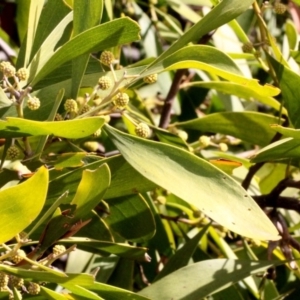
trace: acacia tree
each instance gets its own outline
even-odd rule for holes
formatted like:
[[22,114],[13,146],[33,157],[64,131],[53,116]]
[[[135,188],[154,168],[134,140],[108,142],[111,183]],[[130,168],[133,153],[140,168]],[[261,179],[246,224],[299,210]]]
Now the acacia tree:
[[299,256],[299,148],[299,62],[298,39],[300,12],[298,0],[285,3],[248,0],[130,1],[31,0],[16,2],[16,24],[20,45],[15,44],[4,30],[0,29],[3,60],[0,64],[2,77],[0,90],[1,188],[0,192],[1,232],[0,297],[14,299],[201,299],[208,296],[213,299],[296,299],[299,292],[299,272],[296,260]]

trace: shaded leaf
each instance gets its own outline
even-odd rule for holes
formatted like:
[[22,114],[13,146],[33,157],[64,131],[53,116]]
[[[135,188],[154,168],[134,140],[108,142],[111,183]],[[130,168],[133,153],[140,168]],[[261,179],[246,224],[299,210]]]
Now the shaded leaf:
[[187,128],[201,131],[202,132],[211,132],[231,135],[244,141],[263,146],[268,144],[274,136],[274,132],[271,130],[270,125],[278,122],[278,118],[264,114],[255,112],[223,112],[219,113],[215,113],[201,118],[175,124],[183,128]]
[[165,300],[169,299],[178,300],[199,300],[211,294],[219,291],[248,276],[265,270],[273,265],[268,261],[247,261],[231,259],[213,259],[196,263],[180,269],[154,283],[150,286],[139,292],[139,294],[150,298],[151,299],[158,299]]
[[110,209],[110,214],[106,220],[112,229],[127,240],[135,242],[144,242],[149,239],[154,235],[155,231],[155,225],[154,218],[150,209],[147,203],[140,194],[134,195],[121,197],[108,200],[108,202]]

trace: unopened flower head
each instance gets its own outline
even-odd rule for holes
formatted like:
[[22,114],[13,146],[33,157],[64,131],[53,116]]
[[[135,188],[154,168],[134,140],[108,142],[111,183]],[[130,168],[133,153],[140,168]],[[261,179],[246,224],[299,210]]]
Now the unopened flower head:
[[29,72],[28,71],[26,68],[20,68],[16,73],[16,75],[20,81],[23,81],[28,79]]
[[287,6],[286,5],[282,3],[276,2],[273,7],[274,7],[274,10],[276,14],[284,14],[286,12],[287,8]]
[[26,255],[25,251],[21,249],[17,250],[17,253],[13,256],[11,258],[12,261],[17,264],[23,260]]
[[10,275],[9,277],[9,281],[12,286],[18,288],[23,286],[24,284],[24,279],[13,275]]
[[114,55],[112,52],[108,51],[103,51],[100,56],[100,61],[103,65],[110,66],[114,61],[115,60]]
[[9,159],[14,160],[20,155],[20,152],[18,147],[14,145],[13,145],[9,147],[7,151],[7,155]]
[[254,48],[252,43],[251,42],[247,42],[243,44],[242,47],[243,52],[247,53],[251,53],[252,52]]
[[150,136],[151,131],[149,126],[145,123],[139,123],[135,128],[135,132],[137,136],[144,138],[146,138]]
[[128,94],[120,92],[114,97],[114,101],[113,101],[115,105],[118,109],[122,109],[126,107],[126,106],[129,102],[129,98]]
[[81,108],[80,110],[80,114],[83,114],[88,112],[88,110],[89,112],[91,108],[88,104],[84,104]]
[[40,100],[36,97],[30,97],[27,101],[27,105],[30,110],[35,110],[39,109],[40,105]]
[[149,84],[154,83],[157,81],[157,76],[158,78],[157,74],[152,74],[150,75],[149,75],[143,78],[143,80],[144,82]]
[[2,61],[0,64],[0,71],[5,75],[3,76],[10,77],[14,76],[16,72],[15,67],[11,65],[11,63],[6,61]]
[[2,290],[7,287],[9,280],[9,275],[5,274],[4,272],[0,272],[0,286],[1,290]]
[[65,246],[63,245],[55,245],[52,250],[54,256],[57,256],[65,252],[66,250]]
[[224,152],[228,151],[228,145],[224,143],[220,143],[219,146],[220,151]]
[[27,289],[29,294],[34,295],[36,295],[40,293],[40,285],[36,283],[31,282],[28,287]]
[[78,105],[76,101],[72,99],[67,99],[64,105],[65,110],[70,113],[77,113],[78,109]]
[[205,148],[209,146],[211,141],[210,137],[203,135],[201,137],[200,135],[199,141],[200,147]]
[[111,81],[110,77],[106,76],[101,76],[103,77],[100,77],[98,81],[98,85],[101,90],[106,90],[112,87],[112,79]]

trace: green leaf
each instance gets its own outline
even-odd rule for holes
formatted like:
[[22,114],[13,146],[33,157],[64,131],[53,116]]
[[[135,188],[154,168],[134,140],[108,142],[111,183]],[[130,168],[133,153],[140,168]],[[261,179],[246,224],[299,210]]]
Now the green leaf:
[[0,191],[1,202],[0,203],[1,221],[0,225],[2,229],[0,236],[0,243],[3,243],[9,240],[26,228],[39,214],[45,202],[48,186],[48,171],[45,167],[41,167],[31,178],[20,184]]
[[[137,294],[130,291],[109,285],[97,282],[93,284],[85,287],[88,289],[97,293],[101,296],[106,300],[121,300],[119,299],[126,300],[150,300],[149,298],[142,295]],[[156,299],[160,299],[162,298],[158,298]]]
[[223,112],[219,113],[216,113],[192,120],[175,124],[178,126],[187,129],[192,129],[204,132],[211,132],[231,135],[244,141],[254,144],[264,146],[268,144],[274,136],[274,133],[270,127],[270,124],[278,123],[278,118],[265,114],[254,112]]
[[[198,87],[210,89],[214,89],[220,92],[231,95],[235,95],[241,98],[252,101],[256,100],[263,104],[267,105],[277,110],[280,110],[281,106],[277,100],[270,96],[265,96],[260,93],[255,90],[257,89],[249,88],[244,85],[232,82],[216,81],[211,81],[209,82],[192,82],[185,85],[184,84],[184,88],[192,87],[196,86]],[[287,114],[286,110],[283,107],[283,114]]]
[[13,103],[7,96],[6,94],[0,86],[0,109],[2,108],[11,106]]
[[110,172],[109,168],[107,164],[104,164],[95,170],[84,170],[82,173],[82,178],[80,182],[75,196],[70,205],[76,205],[75,215],[77,219],[84,219],[89,212],[101,201],[106,191],[110,184]]
[[139,292],[139,294],[153,299],[194,300],[198,300],[217,292],[249,276],[249,275],[264,271],[273,264],[269,261],[247,261],[231,259],[212,259],[190,265],[180,269],[165,277]]
[[300,143],[299,139],[287,138],[285,138],[271,144],[259,150],[251,160],[253,162],[258,163],[256,162],[260,162],[289,159],[287,160],[289,160],[293,158],[299,159],[300,155]]
[[60,170],[64,168],[69,168],[80,167],[85,163],[81,160],[88,154],[84,152],[83,153],[79,152],[73,153],[75,152],[70,152],[72,153],[65,153],[57,155],[53,155],[49,156],[45,159],[43,159],[44,162],[48,164],[54,165],[55,169]]
[[295,128],[300,128],[300,121],[299,117],[300,111],[300,107],[298,99],[300,98],[300,89],[299,91],[300,76],[291,70],[280,63],[270,56],[268,57],[273,67],[279,81],[279,84],[281,91],[283,102],[283,104],[286,108],[288,112],[288,116]]
[[277,132],[281,133],[284,136],[288,137],[292,137],[296,139],[300,139],[300,129],[289,128],[281,126],[276,124],[272,124],[271,127],[273,129]]
[[181,37],[169,48],[151,64],[149,69],[153,69],[159,62],[171,54],[185,46],[190,42],[194,42],[196,43],[206,34],[221,26],[235,18],[248,9],[253,2],[253,0],[246,0],[242,1],[238,0],[224,0],[206,15],[196,24],[192,27]]
[[[73,37],[99,24],[102,16],[103,8],[103,1],[95,0],[86,1],[82,0],[80,1],[75,1],[73,8],[74,15],[73,26]],[[82,78],[85,72],[87,64],[89,60],[89,53],[80,56],[76,58],[72,61],[72,88],[71,96],[76,100],[78,93],[82,80]]]
[[39,292],[47,298],[45,299],[61,300],[65,300],[67,299],[66,295],[58,293],[54,291],[43,286],[41,286],[41,292]]
[[243,76],[233,60],[223,52],[213,47],[204,45],[199,45],[195,46],[189,46],[179,50],[163,60],[162,64],[166,70],[170,70],[190,68],[197,68],[221,77],[230,81],[244,86],[248,89],[255,91],[255,95],[259,94],[265,97],[275,96],[279,94],[280,90],[274,86],[268,85],[261,86],[257,79],[249,79]]
[[167,263],[162,270],[163,271],[160,271],[155,279],[155,281],[159,280],[164,277],[187,265],[196,249],[201,239],[204,235],[211,224],[210,223],[205,226],[191,239],[185,243],[183,247],[182,247],[172,256],[170,258]]
[[101,300],[105,300],[104,299],[100,297],[96,294],[81,286],[72,284],[64,283],[59,284],[61,285],[67,289],[68,290],[72,292],[75,296],[79,296],[84,298],[85,299]]
[[139,193],[138,195],[134,195],[111,199],[106,202],[109,204],[110,210],[110,214],[106,220],[112,229],[127,240],[134,242],[144,242],[149,239],[154,235],[155,231],[155,225],[154,218],[150,209],[147,203]]
[[244,236],[259,239],[277,240],[279,237],[277,231],[272,223],[264,213],[247,193],[239,184],[226,174],[207,162],[181,149],[171,146],[135,137],[118,131],[112,128],[108,125],[105,125],[104,129],[127,161],[145,177],[189,203],[197,207],[210,217],[222,225],[226,228]]
[[38,69],[35,77],[29,79],[29,81],[33,80],[31,84],[33,86],[56,68],[61,65],[83,54],[84,54],[105,49],[115,46],[135,41],[139,39],[139,27],[137,23],[126,17],[117,19],[95,27],[88,30],[76,36],[56,51],[53,56],[49,59],[45,65]]
[[134,259],[144,259],[145,254],[148,249],[143,247],[137,247],[129,245],[124,243],[120,243],[108,242],[100,240],[91,239],[84,237],[85,238],[77,237],[70,237],[72,238],[64,239],[60,240],[60,243],[67,245],[69,244],[73,245],[76,244],[79,248],[92,250],[90,251],[94,254],[95,249],[108,254],[114,254],[122,257]]
[[105,122],[104,117],[91,117],[83,119],[78,119],[65,121],[45,122],[32,121],[27,119],[7,117],[6,121],[0,121],[0,133],[2,137],[22,137],[27,136],[54,135],[60,137],[74,139],[85,137],[92,134],[102,126]]
[[285,25],[285,32],[288,40],[289,46],[289,48],[293,50],[294,49],[296,48],[298,39],[298,33],[294,23],[291,20],[287,19]]

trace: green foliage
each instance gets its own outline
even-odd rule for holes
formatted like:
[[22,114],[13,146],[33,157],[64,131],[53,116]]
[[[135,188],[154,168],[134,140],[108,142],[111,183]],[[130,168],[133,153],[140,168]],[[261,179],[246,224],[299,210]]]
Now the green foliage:
[[[0,57],[7,57],[0,64],[0,199],[1,230],[0,299],[135,299],[140,300],[189,299],[296,299],[299,292],[299,198],[299,82],[298,16],[294,11],[300,12],[299,1],[290,1],[290,15],[275,1],[269,3],[257,0],[141,1],[77,0],[25,1],[12,1],[16,7],[15,23],[9,20],[18,35],[17,39],[0,29],[0,37],[5,45]],[[100,87],[99,78],[105,78],[107,86]]]

